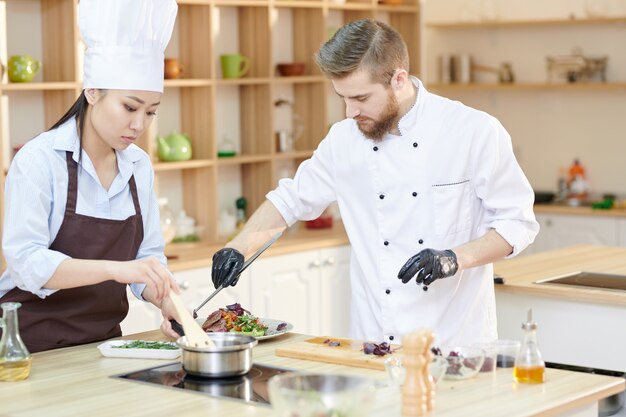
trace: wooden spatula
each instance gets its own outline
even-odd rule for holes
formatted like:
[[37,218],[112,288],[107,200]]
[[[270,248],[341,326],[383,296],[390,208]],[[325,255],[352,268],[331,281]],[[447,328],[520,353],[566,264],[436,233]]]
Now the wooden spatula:
[[172,291],[170,291],[169,296],[176,310],[181,321],[188,344],[195,347],[215,347],[214,343],[208,336],[201,327],[192,317],[186,308],[184,303],[178,295]]

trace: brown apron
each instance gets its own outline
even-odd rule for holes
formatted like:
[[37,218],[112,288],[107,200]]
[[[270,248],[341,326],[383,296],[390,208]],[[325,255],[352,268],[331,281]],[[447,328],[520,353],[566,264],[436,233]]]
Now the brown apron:
[[[19,325],[21,337],[32,353],[57,348],[88,343],[121,336],[120,322],[125,318],[128,312],[128,300],[126,294],[126,285],[111,280],[97,284],[68,289],[62,289],[43,299],[29,292],[14,288],[1,298],[0,302],[16,301],[23,305],[19,310]],[[76,206],[78,189],[77,164],[72,158],[72,153],[67,151],[66,156],[68,171],[68,189],[65,213],[60,229],[50,248],[76,259],[125,261],[135,260],[143,238],[143,224],[134,175],[130,178],[129,183],[136,214],[124,220],[103,219],[76,214]]]

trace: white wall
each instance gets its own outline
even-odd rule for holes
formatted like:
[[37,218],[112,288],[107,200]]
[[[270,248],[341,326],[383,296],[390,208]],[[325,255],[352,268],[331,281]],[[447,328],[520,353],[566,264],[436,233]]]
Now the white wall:
[[[534,188],[544,190],[556,190],[559,167],[567,167],[575,157],[580,157],[586,169],[594,193],[614,192],[622,195],[626,194],[626,166],[623,159],[626,154],[626,90],[616,91],[491,91],[442,93],[497,116],[511,134],[518,159]],[[512,62],[517,83],[542,83],[547,81],[545,56],[566,55],[577,45],[589,56],[609,55],[607,77],[609,82],[626,82],[626,25],[594,25],[590,26],[558,26],[463,30],[425,29],[425,61],[422,76],[428,82],[437,82],[436,61],[439,54],[470,53],[477,64],[497,67],[502,61]],[[626,16],[626,0],[425,0],[425,23],[492,20],[554,19],[571,17],[582,18],[592,15],[613,16]],[[495,75],[480,73],[477,82],[496,82]]]

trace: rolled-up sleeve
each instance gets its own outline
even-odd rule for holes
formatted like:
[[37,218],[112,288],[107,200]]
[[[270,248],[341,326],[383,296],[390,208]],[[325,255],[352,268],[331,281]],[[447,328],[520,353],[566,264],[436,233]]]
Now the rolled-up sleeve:
[[293,225],[297,220],[312,220],[317,218],[332,202],[336,201],[336,196],[334,183],[332,150],[330,140],[333,130],[320,144],[310,159],[303,162],[299,167],[293,179],[287,178],[280,180],[277,188],[265,196],[275,206],[289,226]]
[[475,160],[479,161],[475,175],[476,191],[486,211],[486,227],[494,229],[514,248],[507,258],[514,257],[522,251],[533,242],[539,230],[539,225],[535,218],[533,210],[534,194],[531,186],[515,158],[512,147],[511,137],[501,124],[494,118],[490,118],[489,127],[481,144],[476,150]]
[[52,208],[53,193],[51,185],[52,175],[46,169],[45,160],[40,160],[37,154],[22,150],[16,156],[12,162],[5,184],[5,213],[3,237],[3,251],[12,280],[18,288],[32,293],[42,298],[52,294],[58,290],[42,288],[55,272],[61,262],[70,257],[62,253],[49,249],[52,240],[48,223]]

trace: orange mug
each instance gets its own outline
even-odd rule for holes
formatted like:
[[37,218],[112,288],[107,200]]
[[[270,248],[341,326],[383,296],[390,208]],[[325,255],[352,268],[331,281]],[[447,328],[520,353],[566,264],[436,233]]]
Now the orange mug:
[[174,79],[178,78],[184,72],[184,68],[182,64],[180,64],[176,58],[165,58],[164,65],[164,79]]

